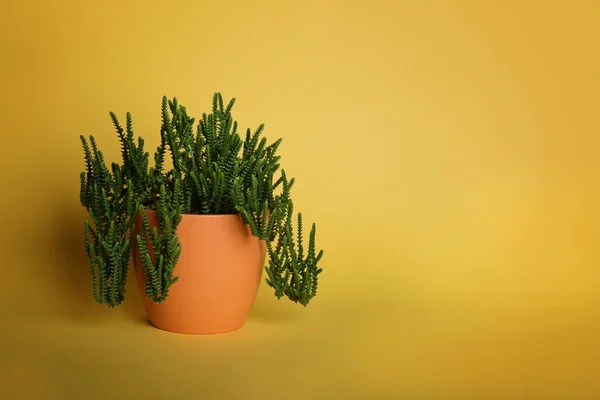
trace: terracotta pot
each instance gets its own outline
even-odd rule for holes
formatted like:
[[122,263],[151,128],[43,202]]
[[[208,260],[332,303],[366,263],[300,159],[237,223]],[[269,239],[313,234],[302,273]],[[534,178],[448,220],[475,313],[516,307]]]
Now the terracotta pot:
[[[243,327],[251,311],[262,277],[266,254],[266,243],[253,236],[248,226],[243,223],[239,215],[183,215],[177,230],[178,237],[182,247],[180,258],[175,268],[174,276],[179,276],[179,280],[170,287],[167,299],[161,304],[153,303],[145,292],[145,271],[141,261],[136,239],[134,243],[134,264],[138,286],[142,296],[144,307],[151,323],[157,328],[172,332],[192,334],[209,334],[230,332]],[[158,225],[157,217],[154,211],[146,210],[151,229]],[[135,225],[135,235],[140,232],[142,216],[138,214]],[[148,248],[153,258],[152,248]]]

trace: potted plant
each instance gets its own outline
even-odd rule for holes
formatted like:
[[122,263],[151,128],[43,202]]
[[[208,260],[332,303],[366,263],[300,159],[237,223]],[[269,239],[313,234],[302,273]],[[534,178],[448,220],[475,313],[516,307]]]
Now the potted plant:
[[177,100],[163,97],[160,142],[154,154],[154,165],[150,166],[149,153],[145,151],[143,137],[134,138],[132,118],[128,112],[124,128],[114,113],[110,115],[121,145],[122,164],[112,163],[109,168],[93,136],[81,137],[86,169],[80,176],[80,202],[87,210],[93,222],[85,221],[85,248],[89,259],[94,297],[97,303],[115,307],[124,301],[128,268],[132,253],[137,281],[150,322],[162,330],[184,333],[223,333],[241,328],[249,315],[265,268],[266,280],[278,299],[285,297],[306,307],[317,292],[318,278],[322,270],[318,265],[324,252],[315,250],[316,227],[313,222],[307,244],[304,239],[302,213],[295,214],[290,192],[294,183],[280,167],[277,151],[282,139],[269,143],[261,136],[264,128],[262,124],[253,132],[248,129],[243,140],[231,113],[235,98],[225,106],[220,93],[214,93],[211,114],[204,113],[197,123]]

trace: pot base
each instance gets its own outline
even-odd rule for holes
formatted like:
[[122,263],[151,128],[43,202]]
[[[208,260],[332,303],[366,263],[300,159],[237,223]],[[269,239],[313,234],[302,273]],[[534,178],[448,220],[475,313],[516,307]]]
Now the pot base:
[[215,335],[231,333],[237,331],[241,329],[245,326],[245,323],[240,326],[223,329],[177,329],[172,327],[168,325],[162,326],[159,324],[153,322],[148,317],[147,321],[151,326],[162,331],[179,334],[194,335]]

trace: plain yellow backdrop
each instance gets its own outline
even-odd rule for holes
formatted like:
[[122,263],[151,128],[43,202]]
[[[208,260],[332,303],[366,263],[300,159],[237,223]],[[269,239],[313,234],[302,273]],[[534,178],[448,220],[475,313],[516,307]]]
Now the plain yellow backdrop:
[[[600,192],[600,101],[600,1],[378,1],[53,1],[21,0],[0,5],[1,130],[0,151],[1,261],[0,398],[5,399],[415,399],[600,399]],[[282,166],[297,180],[292,196],[307,221],[317,221],[317,245],[325,250],[319,294],[307,309],[276,298],[263,284],[250,320],[242,330],[228,335],[205,337],[173,335],[148,326],[131,275],[125,305],[112,311],[94,303],[82,241],[85,211],[78,202],[78,175],[84,166],[78,135],[94,135],[109,160],[119,160],[119,146],[107,112],[132,112],[136,134],[144,137],[151,153],[158,143],[161,97],[176,96],[195,117],[209,110],[213,91],[238,99],[233,114],[244,129],[264,122],[268,139],[282,138]]]

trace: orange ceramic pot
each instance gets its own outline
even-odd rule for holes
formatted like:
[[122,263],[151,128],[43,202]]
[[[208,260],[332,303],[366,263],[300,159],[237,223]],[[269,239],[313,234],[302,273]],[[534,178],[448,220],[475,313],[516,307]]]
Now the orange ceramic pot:
[[[160,329],[172,332],[192,334],[210,334],[230,332],[243,327],[251,311],[262,277],[266,254],[266,243],[253,236],[248,226],[243,223],[240,215],[183,215],[177,230],[177,234],[182,247],[180,256],[173,275],[180,278],[170,287],[167,299],[161,304],[153,303],[145,292],[146,275],[141,261],[136,239],[134,243],[134,265],[139,289],[143,299],[143,304],[151,324]],[[151,229],[158,225],[156,211],[146,210]],[[139,234],[141,227],[141,215],[137,215],[134,234]]]

